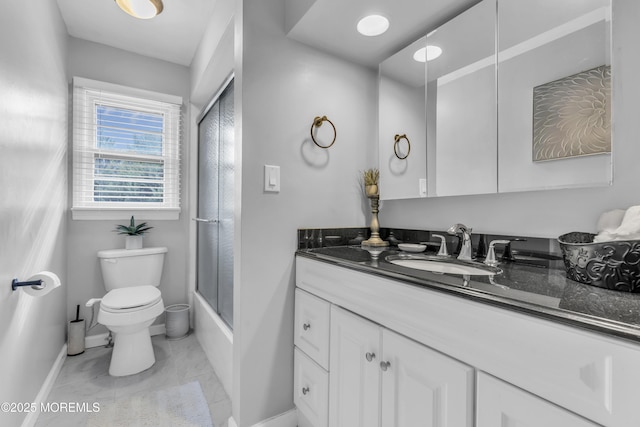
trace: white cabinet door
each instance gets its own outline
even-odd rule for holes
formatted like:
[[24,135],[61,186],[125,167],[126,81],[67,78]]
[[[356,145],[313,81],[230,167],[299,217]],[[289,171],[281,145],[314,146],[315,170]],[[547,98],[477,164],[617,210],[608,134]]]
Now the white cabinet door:
[[330,381],[329,426],[334,427],[377,427],[379,423],[379,385],[380,371],[379,367],[380,339],[380,326],[333,305],[331,311],[331,328]]
[[383,359],[380,366],[382,370],[382,389],[381,418],[383,427],[472,427],[473,420],[474,369],[453,359],[389,330],[383,329]]
[[593,427],[598,426],[589,421],[549,402],[493,377],[481,371],[478,375],[477,400],[477,427],[536,427],[540,426],[559,427]]

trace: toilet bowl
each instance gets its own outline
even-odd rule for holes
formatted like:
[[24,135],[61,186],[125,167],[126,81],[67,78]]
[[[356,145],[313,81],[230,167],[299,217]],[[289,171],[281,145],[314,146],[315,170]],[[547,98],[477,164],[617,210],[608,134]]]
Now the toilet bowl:
[[113,376],[123,376],[138,373],[151,367],[155,362],[155,357],[150,336],[149,327],[164,310],[164,306],[160,291],[152,286],[139,286],[112,290],[102,299],[97,321],[106,327],[114,334],[114,346],[109,369],[109,374]]
[[[114,345],[108,374],[114,376],[124,376],[139,373],[153,366],[155,359],[149,328],[158,316],[164,312],[164,305],[159,286],[164,258],[167,248],[148,248],[131,250],[106,250],[98,252],[105,286],[107,293],[100,301],[100,309],[96,320],[112,332]],[[91,300],[88,305],[98,300]]]

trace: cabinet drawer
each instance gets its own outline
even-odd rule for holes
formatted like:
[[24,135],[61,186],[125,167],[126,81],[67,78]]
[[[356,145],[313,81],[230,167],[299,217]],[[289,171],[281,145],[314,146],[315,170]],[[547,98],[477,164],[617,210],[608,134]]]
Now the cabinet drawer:
[[305,354],[296,348],[294,351],[294,402],[299,412],[303,415],[300,419],[300,426],[307,427],[328,427],[328,393],[329,381],[328,372],[323,369],[315,363]]
[[328,370],[329,358],[330,305],[328,302],[312,295],[302,290],[296,289],[295,298],[295,319],[294,342],[297,347],[304,352],[326,370]]

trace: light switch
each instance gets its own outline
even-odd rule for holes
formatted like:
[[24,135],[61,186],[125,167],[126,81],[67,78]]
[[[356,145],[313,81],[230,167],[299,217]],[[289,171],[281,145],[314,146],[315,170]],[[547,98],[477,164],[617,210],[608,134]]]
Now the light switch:
[[271,165],[264,165],[264,192],[280,192],[280,167]]
[[423,178],[421,179],[419,179],[419,196],[422,197],[426,197],[427,195],[427,180]]

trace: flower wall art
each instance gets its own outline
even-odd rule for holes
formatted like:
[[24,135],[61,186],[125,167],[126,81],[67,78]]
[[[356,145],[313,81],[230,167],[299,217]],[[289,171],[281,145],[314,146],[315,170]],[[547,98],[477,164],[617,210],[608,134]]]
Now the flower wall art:
[[533,93],[533,161],[542,161],[598,154],[611,152],[611,67],[604,65],[535,87]]

